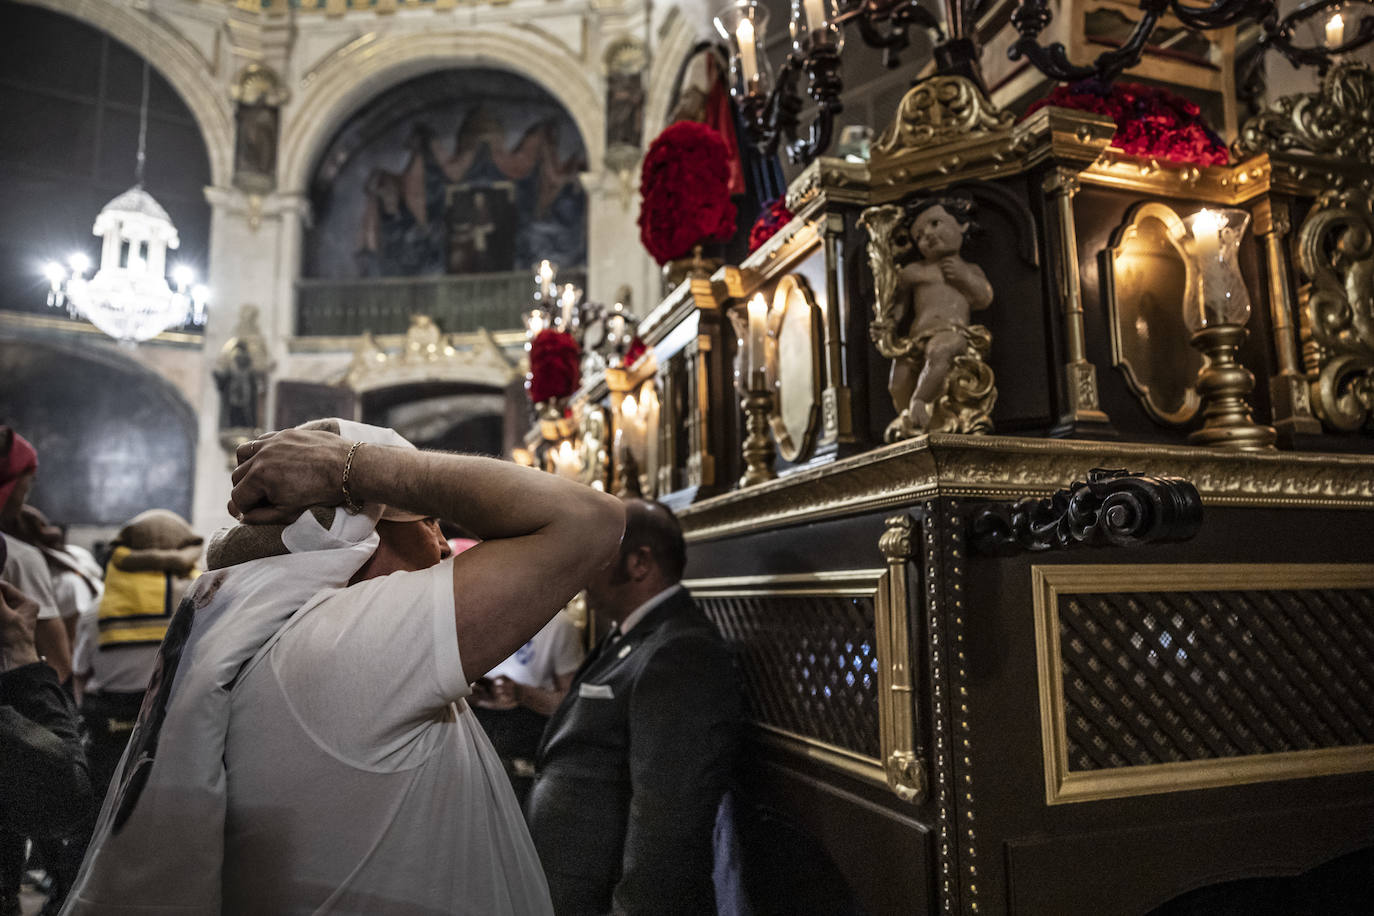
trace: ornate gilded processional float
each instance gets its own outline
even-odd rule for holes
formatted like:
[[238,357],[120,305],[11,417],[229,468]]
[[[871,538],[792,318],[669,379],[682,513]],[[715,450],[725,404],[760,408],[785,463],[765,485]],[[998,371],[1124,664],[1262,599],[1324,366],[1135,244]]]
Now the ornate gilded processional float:
[[598,371],[529,441],[539,461],[600,488],[657,497],[676,508],[688,532],[690,588],[738,652],[752,726],[739,792],[745,864],[765,862],[781,912],[1141,913],[1202,886],[1241,876],[1298,875],[1374,843],[1374,238],[1370,70],[1340,63],[1314,94],[1288,99],[1243,126],[1229,166],[1182,166],[1128,156],[1111,146],[1114,123],[1098,115],[1047,106],[1016,123],[964,76],[934,76],[911,89],[865,163],[820,157],[789,188],[793,221],[741,264],[693,271],[640,324],[649,352],[632,366]]

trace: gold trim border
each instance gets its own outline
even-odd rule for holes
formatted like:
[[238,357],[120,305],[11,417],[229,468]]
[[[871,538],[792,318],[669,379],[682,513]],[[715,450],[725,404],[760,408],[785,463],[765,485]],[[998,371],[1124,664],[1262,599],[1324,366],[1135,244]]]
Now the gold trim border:
[[[904,623],[908,614],[904,582],[900,591],[892,588],[892,567],[906,562],[899,558],[889,558],[889,568],[838,570],[793,574],[731,576],[686,580],[682,583],[697,598],[748,598],[766,596],[873,597],[875,620],[874,647],[880,671],[876,690],[881,760],[889,760],[895,754],[919,775],[924,773],[915,753],[912,691],[909,676],[911,660],[904,628],[898,641],[888,634],[898,614]],[[865,781],[888,788],[905,801],[921,801],[924,794],[923,774],[915,786],[894,778],[882,761],[817,739],[756,721],[763,742]],[[906,722],[906,728],[894,728],[894,723]]]
[[1374,588],[1374,564],[1108,564],[1100,565],[1032,565],[1031,570],[1046,805],[1056,805],[1250,784],[1260,782],[1374,771],[1374,744],[1127,767],[1088,772],[1069,772],[1058,611],[1060,595],[1145,592],[1218,591],[1278,589],[1343,588]]
[[885,787],[887,783],[883,768],[878,760],[813,738],[763,723],[753,723],[756,733],[755,737],[762,743],[805,758],[872,784]]
[[913,504],[934,495],[1001,499],[1048,495],[1082,478],[1093,467],[1125,467],[1137,472],[1186,478],[1197,487],[1206,506],[1344,509],[1374,510],[1374,455],[1279,452],[1249,453],[1185,446],[1079,440],[930,434],[885,446],[842,460],[806,468],[772,481],[702,500],[677,511],[689,544]]

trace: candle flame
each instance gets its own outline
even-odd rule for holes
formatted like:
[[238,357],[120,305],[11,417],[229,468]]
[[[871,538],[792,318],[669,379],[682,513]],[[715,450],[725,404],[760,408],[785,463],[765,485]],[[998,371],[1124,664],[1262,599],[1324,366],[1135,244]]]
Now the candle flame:
[[631,420],[635,418],[638,412],[638,404],[633,394],[627,394],[622,401],[621,410],[622,414],[627,420]]

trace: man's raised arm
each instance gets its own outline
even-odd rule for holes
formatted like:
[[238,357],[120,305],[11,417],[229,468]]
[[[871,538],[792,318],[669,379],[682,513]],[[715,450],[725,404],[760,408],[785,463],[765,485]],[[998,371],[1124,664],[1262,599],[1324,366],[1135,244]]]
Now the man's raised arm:
[[[376,502],[420,514],[454,520],[485,540],[453,561],[455,613],[465,672],[474,679],[508,656],[543,626],[586,582],[592,572],[613,561],[624,526],[624,508],[619,500],[586,486],[500,460],[366,444],[354,450],[349,468],[349,495],[363,503]],[[353,443],[329,432],[289,429],[241,446],[229,511],[249,523],[287,522],[309,505],[340,505],[344,470]]]

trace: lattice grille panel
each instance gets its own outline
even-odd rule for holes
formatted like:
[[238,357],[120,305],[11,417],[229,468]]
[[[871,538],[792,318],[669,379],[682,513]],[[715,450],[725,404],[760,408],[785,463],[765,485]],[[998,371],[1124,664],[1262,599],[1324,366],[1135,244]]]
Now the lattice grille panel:
[[698,597],[698,603],[734,648],[740,665],[748,712],[753,720],[876,758],[880,757],[877,694],[878,671],[873,597],[767,595],[730,597]]
[[1198,591],[1157,593],[1061,595],[1059,621],[1069,770],[1079,772],[1138,765],[1233,757],[1374,743],[1374,591],[1363,589],[1316,589],[1285,591]]

